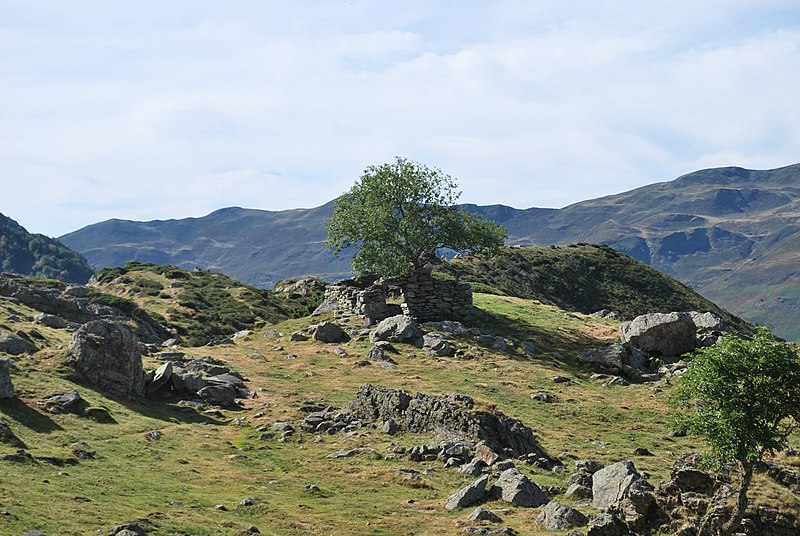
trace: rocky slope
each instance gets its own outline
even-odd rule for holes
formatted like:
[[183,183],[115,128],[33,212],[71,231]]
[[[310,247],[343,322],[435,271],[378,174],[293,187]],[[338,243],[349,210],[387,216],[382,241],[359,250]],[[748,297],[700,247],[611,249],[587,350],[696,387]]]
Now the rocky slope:
[[[800,164],[773,170],[757,171],[734,168],[709,169],[685,175],[673,181],[654,184],[618,195],[585,201],[560,209],[518,209],[502,206],[465,206],[469,210],[481,213],[507,227],[510,244],[533,245],[566,244],[584,242],[607,244],[676,278],[738,315],[751,321],[766,324],[785,337],[800,341],[800,328],[796,321],[800,308],[800,277],[796,268],[800,259]],[[231,208],[220,210],[201,218],[145,222],[114,220],[95,224],[61,237],[63,242],[84,255],[95,268],[121,265],[133,260],[216,270],[256,286],[267,287],[284,278],[314,275],[332,281],[350,274],[349,258],[335,259],[325,247],[324,221],[331,215],[332,203],[317,208],[275,212]]]
[[68,248],[58,241],[40,234],[32,234],[12,219],[0,214],[0,272],[12,272],[27,276],[51,278],[73,283],[85,283],[91,276],[93,271],[84,258]]

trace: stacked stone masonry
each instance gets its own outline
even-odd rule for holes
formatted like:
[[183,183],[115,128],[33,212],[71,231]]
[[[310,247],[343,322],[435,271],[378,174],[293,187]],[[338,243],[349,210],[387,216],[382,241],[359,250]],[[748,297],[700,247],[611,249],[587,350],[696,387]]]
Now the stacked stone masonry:
[[[388,279],[369,277],[345,280],[326,288],[325,296],[326,302],[334,304],[338,309],[348,311],[365,318],[371,323],[378,322],[388,317],[401,313],[422,322],[446,319],[463,320],[468,316],[472,308],[472,291],[468,284],[450,280],[440,280],[432,277],[428,271],[405,277]],[[388,297],[399,298],[400,304],[387,303]]]

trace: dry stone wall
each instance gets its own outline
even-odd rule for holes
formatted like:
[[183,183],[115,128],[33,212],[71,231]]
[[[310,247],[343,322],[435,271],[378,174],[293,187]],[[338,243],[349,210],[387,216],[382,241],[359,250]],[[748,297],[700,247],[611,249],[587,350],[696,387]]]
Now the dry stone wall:
[[[472,308],[472,291],[468,284],[450,280],[441,280],[433,278],[429,272],[423,272],[402,278],[380,279],[369,277],[346,280],[327,287],[325,293],[325,304],[364,317],[370,324],[401,313],[422,322],[447,319],[462,320],[468,317]],[[387,302],[389,295],[401,295],[402,303],[398,306]]]

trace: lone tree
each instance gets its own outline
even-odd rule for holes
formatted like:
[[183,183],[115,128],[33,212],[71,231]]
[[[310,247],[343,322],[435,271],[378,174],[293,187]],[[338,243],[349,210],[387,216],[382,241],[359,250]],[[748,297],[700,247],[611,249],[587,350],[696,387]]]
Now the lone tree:
[[371,273],[387,276],[402,276],[419,271],[436,258],[437,251],[444,248],[463,253],[496,250],[502,245],[507,234],[504,228],[482,217],[473,215],[459,208],[455,204],[460,195],[455,179],[438,170],[397,157],[393,163],[368,167],[352,188],[335,202],[332,217],[327,226],[329,246],[333,248],[336,255],[349,248],[356,248],[353,264],[354,271],[360,275]]
[[681,378],[672,398],[673,404],[686,410],[678,419],[689,432],[707,436],[711,450],[707,458],[716,468],[733,461],[740,467],[743,476],[738,498],[730,518],[722,527],[722,534],[733,534],[741,523],[747,504],[747,493],[751,482],[754,466],[764,458],[786,447],[787,438],[800,424],[800,357],[790,344],[777,342],[767,328],[759,328],[755,336],[750,340],[731,335],[725,336],[718,345],[700,349]]

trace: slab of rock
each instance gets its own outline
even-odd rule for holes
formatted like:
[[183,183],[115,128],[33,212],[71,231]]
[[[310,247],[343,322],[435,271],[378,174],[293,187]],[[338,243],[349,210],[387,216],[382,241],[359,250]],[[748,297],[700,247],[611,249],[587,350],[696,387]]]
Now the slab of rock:
[[448,498],[445,507],[447,510],[451,510],[473,506],[482,502],[486,495],[486,487],[490,476],[485,475],[466,486]]
[[485,444],[481,443],[476,446],[475,453],[475,457],[484,463],[485,465],[490,466],[494,464],[500,457],[497,453]]
[[671,473],[671,479],[680,490],[705,493],[710,493],[714,485],[714,478],[708,473],[699,469],[702,459],[700,454],[694,453],[689,453],[681,455],[673,466]]
[[657,313],[642,315],[620,325],[620,336],[622,343],[638,348],[646,353],[659,355],[665,357],[675,357],[694,350],[696,346],[696,326],[690,314],[686,312],[674,312],[666,314]]
[[167,361],[155,371],[152,381],[147,386],[146,390],[148,394],[153,394],[166,385],[173,373],[173,366],[171,362]]
[[535,483],[515,468],[511,468],[502,472],[490,491],[493,496],[499,496],[503,500],[511,503],[515,506],[535,508],[548,503],[549,499]]
[[476,458],[471,461],[465,464],[459,469],[459,473],[467,476],[476,477],[480,475],[485,464],[482,460]]
[[414,320],[407,316],[403,315],[395,315],[381,321],[370,333],[370,342],[383,341],[416,344],[422,337],[422,332],[419,326]]
[[145,395],[145,373],[143,369],[139,345],[136,337],[129,327],[121,322],[106,320],[95,320],[81,326],[74,335],[67,350],[67,361],[86,382],[113,396],[128,398],[139,398]]
[[551,501],[544,506],[541,511],[535,522],[549,530],[563,530],[574,527],[578,527],[588,525],[589,518],[579,511],[566,505],[553,501]]
[[10,375],[11,360],[7,359],[0,359],[0,399],[8,398],[12,398],[16,395],[13,386]]
[[17,355],[34,353],[39,350],[34,343],[14,333],[3,331],[0,335],[0,351],[12,355]]
[[198,396],[206,403],[214,405],[229,406],[234,404],[237,394],[236,389],[229,385],[207,385],[197,392]]
[[65,393],[52,396],[45,399],[40,403],[48,412],[56,414],[65,413],[69,413],[82,414],[85,407],[85,402],[82,398],[77,390],[72,390]]
[[592,506],[599,510],[606,510],[613,507],[618,507],[621,502],[626,496],[629,489],[633,483],[641,478],[632,461],[624,460],[605,467],[594,474],[592,479],[593,483],[592,488],[593,497]]

